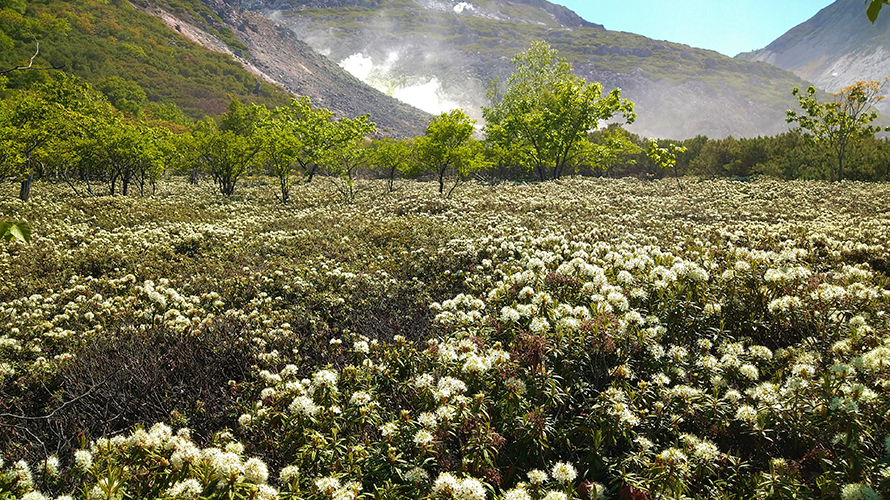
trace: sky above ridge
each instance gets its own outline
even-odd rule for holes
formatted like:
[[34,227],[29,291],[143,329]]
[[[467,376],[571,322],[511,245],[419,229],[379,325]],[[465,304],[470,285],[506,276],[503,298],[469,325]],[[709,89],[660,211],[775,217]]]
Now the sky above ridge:
[[[710,0],[638,0],[631,2],[620,0],[549,0],[552,2],[566,6],[588,21],[604,25],[606,29],[634,33],[658,40],[665,40],[716,51],[730,56],[764,47],[793,27],[809,19],[824,7],[831,4],[833,0],[740,0],[729,2]],[[863,3],[863,16],[865,16],[865,4]]]

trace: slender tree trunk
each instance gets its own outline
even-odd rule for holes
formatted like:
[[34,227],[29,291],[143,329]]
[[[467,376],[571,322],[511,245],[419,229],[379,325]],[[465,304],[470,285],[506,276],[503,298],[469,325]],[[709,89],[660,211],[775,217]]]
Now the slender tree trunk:
[[837,178],[837,182],[839,182],[842,180],[843,166],[843,153],[839,151],[838,156],[838,167]]
[[33,167],[31,159],[31,151],[28,151],[26,158],[27,173],[21,183],[19,197],[21,201],[25,202],[29,202],[31,188],[33,180]]
[[21,183],[19,198],[24,202],[28,202],[30,197],[30,193],[33,180],[33,175],[30,171]]
[[288,179],[286,175],[283,176],[279,176],[280,190],[281,193],[280,202],[285,205],[289,202],[289,190]]

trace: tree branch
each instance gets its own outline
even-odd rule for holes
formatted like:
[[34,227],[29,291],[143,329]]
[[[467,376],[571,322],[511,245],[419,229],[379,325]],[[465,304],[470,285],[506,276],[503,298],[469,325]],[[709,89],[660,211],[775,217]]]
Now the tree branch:
[[65,68],[65,65],[54,66],[46,67],[33,67],[34,60],[39,54],[39,42],[32,33],[32,37],[35,40],[36,48],[34,55],[30,57],[28,66],[18,66],[10,69],[0,70],[0,76],[10,73],[14,71],[35,70],[61,70]]

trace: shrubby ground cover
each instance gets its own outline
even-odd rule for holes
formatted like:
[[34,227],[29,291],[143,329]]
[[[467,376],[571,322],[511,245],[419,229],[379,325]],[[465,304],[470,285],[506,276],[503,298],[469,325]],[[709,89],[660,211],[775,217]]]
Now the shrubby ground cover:
[[24,205],[7,184],[0,211],[35,228],[30,246],[11,242],[0,247],[0,498],[419,498],[502,499],[635,498],[879,498],[890,494],[890,365],[887,185],[858,183],[606,180],[573,178],[539,184],[466,185],[444,200],[430,183],[398,182],[390,195],[383,181],[357,181],[355,204],[344,205],[319,182],[294,188],[290,206],[275,203],[276,186],[257,179],[228,198],[178,181],[163,182],[150,198],[72,197],[67,187],[46,186]]

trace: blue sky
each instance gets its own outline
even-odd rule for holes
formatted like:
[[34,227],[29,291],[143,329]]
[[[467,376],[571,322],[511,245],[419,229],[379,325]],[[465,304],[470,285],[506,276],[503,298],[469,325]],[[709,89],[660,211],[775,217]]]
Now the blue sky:
[[[709,0],[550,0],[572,9],[588,21],[604,25],[609,30],[630,32],[661,40],[666,40],[717,51],[730,56],[764,47],[793,27],[815,15],[819,10],[832,3],[832,0],[739,0],[731,1]],[[865,5],[863,1],[863,16],[865,16]]]

